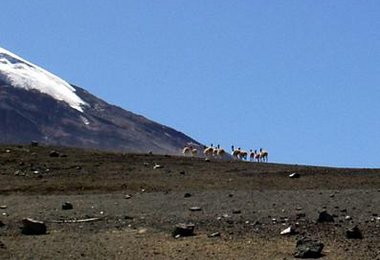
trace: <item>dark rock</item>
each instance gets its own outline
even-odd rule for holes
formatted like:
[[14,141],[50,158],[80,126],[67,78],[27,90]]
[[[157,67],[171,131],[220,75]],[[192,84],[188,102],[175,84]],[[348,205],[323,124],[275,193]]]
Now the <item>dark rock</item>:
[[6,249],[6,248],[5,244],[1,241],[0,242],[0,249]]
[[333,216],[326,212],[328,211],[324,210],[319,213],[319,218],[318,216],[317,222],[321,223],[328,222],[334,222],[334,220]]
[[66,202],[62,204],[62,210],[69,210],[73,209],[73,205],[69,202]]
[[241,214],[241,210],[236,209],[231,212],[234,214]]
[[40,144],[36,141],[32,141],[30,145],[34,147],[40,146],[38,145]]
[[0,228],[5,226],[5,225],[1,220],[0,223]]
[[180,171],[181,176],[182,175],[185,175],[185,171]]
[[306,214],[302,212],[300,212],[296,214],[296,219],[299,219],[307,217],[306,216]]
[[232,197],[235,195],[231,193],[227,195],[229,196],[228,197],[232,198]]
[[321,253],[323,249],[324,245],[323,243],[317,240],[313,240],[313,239],[306,237],[302,237],[304,238],[299,239],[296,244],[296,250],[294,254],[295,258],[318,258],[322,256]]
[[22,234],[29,235],[39,235],[46,234],[47,230],[47,228],[44,222],[35,220],[30,218],[26,218],[22,220],[23,227],[22,228]]
[[192,211],[200,211],[203,209],[200,207],[190,207],[189,210]]
[[181,223],[176,225],[172,233],[172,236],[176,238],[180,237],[193,236],[194,234],[195,225],[191,223],[187,224]]
[[56,151],[51,151],[49,154],[50,157],[59,157],[60,155],[60,153]]
[[192,196],[193,195],[189,193],[185,193],[184,196],[184,198],[188,198]]
[[351,239],[362,239],[363,237],[361,232],[359,228],[357,227],[359,226],[355,226],[347,230],[346,231],[346,238]]
[[289,178],[300,178],[300,174],[299,173],[295,173],[295,172],[291,174],[290,173]]

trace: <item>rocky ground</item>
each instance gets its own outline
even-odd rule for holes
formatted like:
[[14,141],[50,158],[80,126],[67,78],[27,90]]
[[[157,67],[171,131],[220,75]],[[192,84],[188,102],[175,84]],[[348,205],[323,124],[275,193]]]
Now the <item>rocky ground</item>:
[[[324,244],[320,259],[380,259],[380,170],[362,169],[344,169],[212,160],[208,163],[203,159],[155,155],[106,153],[63,148],[23,146],[0,146],[0,259],[232,259],[293,259],[297,240],[303,236],[318,240]],[[42,221],[47,225],[47,235],[25,235],[21,233],[22,219],[28,217]],[[177,223],[194,223],[194,236],[173,238],[172,233]],[[346,230],[356,225],[363,235],[362,239],[347,239]],[[332,222],[318,222],[318,217],[323,210],[332,218]],[[280,232],[292,225],[295,234],[281,236]],[[64,210],[61,206],[68,201],[74,208]],[[291,173],[298,173],[300,178],[288,178]]]

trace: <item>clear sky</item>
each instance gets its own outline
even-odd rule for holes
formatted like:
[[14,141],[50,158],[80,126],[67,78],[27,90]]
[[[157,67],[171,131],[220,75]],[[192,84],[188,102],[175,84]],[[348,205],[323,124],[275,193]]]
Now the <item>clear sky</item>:
[[170,0],[159,1],[93,0],[1,0],[0,41],[1,46],[85,89],[111,103],[177,129],[206,144],[220,144],[230,151],[231,143],[246,149],[262,147],[270,151],[270,161],[289,163],[359,167],[380,167],[380,0],[354,1],[345,0],[325,1],[280,0],[276,1]]

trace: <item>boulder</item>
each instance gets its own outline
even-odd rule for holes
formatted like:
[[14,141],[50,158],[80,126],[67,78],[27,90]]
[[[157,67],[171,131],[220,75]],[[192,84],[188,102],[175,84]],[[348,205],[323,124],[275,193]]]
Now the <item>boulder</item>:
[[172,233],[172,236],[176,238],[180,237],[193,236],[194,234],[195,225],[191,223],[186,224],[182,223],[176,225]]
[[350,227],[347,231],[346,229],[346,238],[351,239],[362,239],[363,237],[361,232],[359,228],[357,227],[359,226],[355,226],[351,228]]
[[324,245],[323,243],[317,240],[314,240],[310,238],[306,237],[303,237],[297,241],[296,246],[296,250],[294,254],[295,258],[318,258],[322,256],[321,253],[323,249]]
[[47,228],[44,222],[36,220],[30,218],[26,218],[22,220],[23,227],[22,228],[22,234],[29,235],[39,235],[46,234],[47,232]]
[[185,193],[184,196],[184,198],[188,198],[192,196],[192,194],[190,193]]

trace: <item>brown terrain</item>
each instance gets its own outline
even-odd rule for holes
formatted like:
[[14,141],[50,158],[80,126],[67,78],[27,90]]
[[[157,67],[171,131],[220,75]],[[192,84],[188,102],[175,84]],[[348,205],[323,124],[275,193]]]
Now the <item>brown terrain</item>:
[[[149,154],[126,154],[53,147],[0,145],[0,259],[293,259],[297,239],[304,236],[319,240],[324,244],[321,259],[380,259],[380,169],[348,169],[214,160],[206,161],[201,158],[190,158]],[[27,217],[44,221],[47,227],[47,235],[25,235],[21,233],[22,219]],[[172,232],[177,223],[194,223],[194,236],[174,238]],[[348,239],[345,231],[355,225],[362,231],[363,239]],[[323,209],[333,216],[333,222],[320,223],[316,220]],[[279,232],[292,225],[298,234],[283,236]],[[73,209],[63,210],[62,205],[66,202],[73,204]],[[288,178],[291,173],[298,173],[300,178]],[[209,236],[217,231],[219,235]]]

